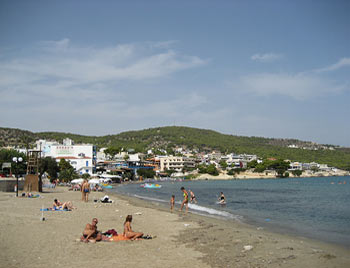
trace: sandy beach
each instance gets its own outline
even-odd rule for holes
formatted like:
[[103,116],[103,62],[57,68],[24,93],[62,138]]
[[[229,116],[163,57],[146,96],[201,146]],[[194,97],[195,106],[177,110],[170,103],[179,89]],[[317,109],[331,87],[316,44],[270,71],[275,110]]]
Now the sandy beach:
[[[188,213],[171,212],[155,204],[108,194],[115,202],[111,204],[94,203],[93,199],[100,199],[106,193],[95,192],[90,195],[90,201],[86,203],[82,202],[80,192],[69,191],[64,187],[59,187],[40,194],[41,198],[16,198],[14,193],[0,192],[0,213],[1,217],[0,232],[0,267],[137,267],[253,267],[350,267],[350,250],[345,248],[312,240],[269,232],[263,229],[236,222],[220,220]],[[98,229],[104,232],[113,228],[122,234],[124,221],[127,214],[133,214],[132,228],[136,231],[141,231],[152,236],[151,240],[87,243],[78,241],[85,226],[94,216],[99,219]],[[71,200],[77,209],[69,212],[53,211],[44,213],[45,221],[41,221],[41,207],[51,207],[54,198],[64,201]]]

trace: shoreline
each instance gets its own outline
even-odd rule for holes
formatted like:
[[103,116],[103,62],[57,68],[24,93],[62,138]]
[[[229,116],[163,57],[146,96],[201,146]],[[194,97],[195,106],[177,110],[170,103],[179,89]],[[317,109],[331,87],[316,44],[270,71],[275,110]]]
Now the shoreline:
[[193,180],[239,180],[260,179],[296,179],[320,177],[345,177],[350,176],[350,173],[348,172],[341,173],[337,174],[319,173],[313,174],[304,174],[301,176],[294,176],[294,175],[290,173],[289,177],[281,178],[271,174],[266,175],[265,173],[245,172],[243,172],[237,175],[228,175],[225,173],[221,173],[217,176],[215,176],[208,174],[201,174],[197,177],[192,179]]
[[[333,265],[333,267],[346,267],[350,265],[350,248],[342,245],[321,241],[292,234],[284,234],[261,227],[257,227],[248,223],[235,220],[231,220],[208,215],[203,215],[191,212],[187,213],[180,213],[175,210],[181,220],[194,222],[200,227],[190,230],[184,230],[177,236],[178,241],[182,241],[190,247],[194,248],[204,254],[203,261],[207,263],[212,267],[231,267],[233,264],[235,267],[252,267],[274,267],[274,263],[278,267],[301,267],[307,263],[309,267],[330,267],[327,265]],[[165,212],[170,211],[164,205],[151,201],[145,201],[139,198],[123,195],[110,192],[111,196],[118,195],[120,199],[128,200],[132,205],[156,209]],[[258,250],[259,258],[253,257],[253,261],[245,259],[256,253],[258,247],[262,247]],[[310,255],[314,256],[318,255],[318,260],[309,261]],[[339,257],[342,261],[335,263],[328,261]],[[235,261],[232,255],[232,250],[236,250],[237,255]],[[251,255],[249,250],[244,249],[248,246],[253,246]],[[274,259],[274,255],[279,256],[284,256]],[[329,264],[321,266],[325,261]],[[294,254],[285,256],[289,252]],[[174,209],[179,209],[177,204]],[[238,265],[238,263],[244,264],[242,266]],[[290,261],[295,260],[294,264]],[[301,259],[296,261],[297,257]],[[217,256],[219,251],[220,257]]]
[[[13,193],[0,193],[0,214],[3,220],[0,225],[1,240],[0,255],[3,267],[97,267],[136,267],[182,267],[189,264],[193,267],[303,267],[319,268],[350,266],[350,250],[305,238],[272,233],[264,229],[255,228],[243,223],[231,222],[189,213],[172,212],[155,204],[109,192],[92,192],[88,203],[82,203],[80,192],[68,191],[67,187],[58,187],[40,194],[43,198],[16,198]],[[157,237],[151,240],[89,243],[77,242],[85,225],[95,216],[99,219],[98,229],[104,231],[114,228],[120,233],[127,214],[132,214],[134,219],[132,224],[134,231],[140,231]],[[40,221],[42,204],[46,207],[50,206],[54,198],[64,201],[71,200],[77,209],[70,212],[45,212],[46,221]],[[110,204],[94,203],[93,199],[99,199],[106,194],[116,202]],[[180,208],[176,203],[176,209]]]

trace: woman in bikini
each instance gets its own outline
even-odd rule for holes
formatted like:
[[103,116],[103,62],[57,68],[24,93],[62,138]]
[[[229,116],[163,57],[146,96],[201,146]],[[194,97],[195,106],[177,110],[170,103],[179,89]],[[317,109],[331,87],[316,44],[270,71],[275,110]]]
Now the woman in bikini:
[[143,233],[141,232],[134,232],[131,227],[132,217],[132,215],[127,215],[126,219],[124,223],[124,231],[123,235],[128,238],[132,240],[134,240],[142,237],[143,235]]

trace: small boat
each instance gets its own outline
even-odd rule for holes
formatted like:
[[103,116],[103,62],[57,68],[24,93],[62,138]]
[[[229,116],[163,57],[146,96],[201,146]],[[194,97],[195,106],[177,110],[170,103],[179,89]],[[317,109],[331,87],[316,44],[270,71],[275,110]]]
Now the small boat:
[[144,183],[146,184],[142,184],[141,187],[146,188],[161,188],[162,186],[158,184],[154,184]]

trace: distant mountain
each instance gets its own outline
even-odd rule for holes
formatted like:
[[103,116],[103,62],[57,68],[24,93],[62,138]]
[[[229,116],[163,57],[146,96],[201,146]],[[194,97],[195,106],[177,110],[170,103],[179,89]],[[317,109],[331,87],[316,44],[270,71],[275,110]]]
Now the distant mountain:
[[[89,143],[97,145],[99,148],[106,147],[118,147],[127,149],[131,148],[139,152],[144,152],[148,149],[165,149],[171,152],[176,146],[201,151],[208,152],[213,150],[217,150],[223,153],[239,153],[255,154],[262,158],[271,157],[286,159],[303,162],[316,162],[326,164],[340,168],[350,170],[350,149],[338,147],[330,145],[322,145],[311,142],[302,141],[294,139],[278,139],[258,137],[251,137],[228,135],[211,130],[173,126],[146,129],[137,131],[129,131],[114,135],[98,136],[86,136],[68,133],[54,132],[32,132],[18,129],[6,128],[0,128],[0,146],[6,146],[11,145],[26,146],[26,144],[32,144],[35,140],[40,139],[55,140],[59,142],[68,137],[76,143]],[[299,148],[288,148],[291,144]]]

